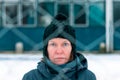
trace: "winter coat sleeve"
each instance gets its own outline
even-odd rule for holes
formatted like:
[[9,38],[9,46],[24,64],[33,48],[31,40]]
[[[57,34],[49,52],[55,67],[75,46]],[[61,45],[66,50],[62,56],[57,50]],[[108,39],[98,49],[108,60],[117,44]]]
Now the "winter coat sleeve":
[[96,80],[96,77],[94,73],[89,70],[83,70],[85,71],[81,71],[79,74],[79,79],[77,80]]
[[42,80],[42,77],[39,73],[37,69],[33,70],[32,70],[27,73],[23,76],[22,80]]
[[90,78],[86,80],[96,80],[96,77],[94,73],[88,70],[88,78]]
[[24,75],[22,79],[23,80],[34,80],[33,77],[33,71],[31,71],[25,74]]

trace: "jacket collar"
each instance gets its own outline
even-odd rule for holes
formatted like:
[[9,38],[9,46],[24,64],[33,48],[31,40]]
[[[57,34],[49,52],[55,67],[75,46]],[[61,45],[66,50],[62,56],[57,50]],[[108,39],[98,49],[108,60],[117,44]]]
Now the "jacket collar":
[[87,67],[87,60],[86,59],[82,54],[78,53],[75,55],[75,59],[72,61],[66,64],[62,65],[59,65],[53,64],[46,56],[44,60],[45,61],[39,62],[37,67],[40,73],[41,73],[46,77],[50,78],[50,77],[54,75],[52,73],[51,75],[49,68],[53,71],[57,72],[57,76],[59,73],[60,75],[62,71],[63,74],[61,75],[65,75],[67,73],[74,74],[71,72],[74,72],[82,69],[86,69]]

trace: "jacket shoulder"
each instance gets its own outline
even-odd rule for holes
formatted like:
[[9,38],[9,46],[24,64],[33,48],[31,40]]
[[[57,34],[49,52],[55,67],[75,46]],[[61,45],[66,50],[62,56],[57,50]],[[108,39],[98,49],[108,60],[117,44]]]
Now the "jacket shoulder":
[[96,80],[96,76],[95,75],[92,71],[88,70],[87,71],[87,75],[89,78],[89,80]]
[[82,78],[84,80],[96,80],[96,78],[95,74],[91,71],[87,69],[86,69],[82,71],[81,71],[79,75],[79,78]]
[[39,76],[41,75],[37,69],[34,69],[30,71],[26,73],[25,73],[22,79],[23,80],[39,80],[43,77]]

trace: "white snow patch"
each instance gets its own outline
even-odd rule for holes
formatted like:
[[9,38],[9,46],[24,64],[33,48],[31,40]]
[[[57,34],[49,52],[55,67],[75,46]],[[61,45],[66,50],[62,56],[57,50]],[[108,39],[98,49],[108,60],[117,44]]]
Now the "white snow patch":
[[[36,68],[38,62],[41,60],[42,56],[41,54],[0,54],[0,80],[22,80],[22,78],[24,74],[32,69]],[[88,68],[93,72],[94,72],[97,78],[97,80],[120,80],[120,54],[82,54],[87,58],[88,62]]]

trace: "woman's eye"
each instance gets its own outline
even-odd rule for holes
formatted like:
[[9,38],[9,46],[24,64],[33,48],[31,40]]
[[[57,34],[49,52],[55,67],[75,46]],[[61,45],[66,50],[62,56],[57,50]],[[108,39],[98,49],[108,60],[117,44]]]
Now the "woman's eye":
[[55,46],[55,43],[51,43],[50,46]]
[[64,46],[69,46],[69,44],[68,43],[64,43]]

